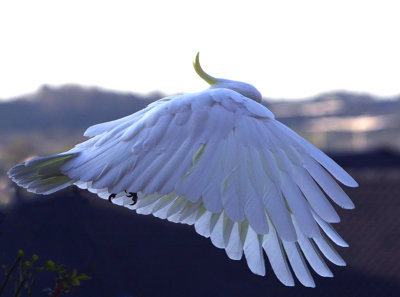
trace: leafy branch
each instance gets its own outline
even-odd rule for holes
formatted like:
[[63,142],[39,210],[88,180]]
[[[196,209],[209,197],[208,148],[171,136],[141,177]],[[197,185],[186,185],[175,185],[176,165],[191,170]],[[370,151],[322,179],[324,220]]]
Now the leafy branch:
[[24,289],[29,297],[33,297],[33,289],[35,285],[38,274],[44,271],[55,273],[55,284],[54,289],[49,287],[43,290],[45,292],[50,296],[55,297],[60,297],[62,293],[75,293],[74,287],[80,286],[82,280],[89,280],[91,277],[83,273],[78,274],[78,272],[75,268],[72,272],[68,272],[61,264],[57,264],[51,260],[47,260],[44,264],[44,266],[38,266],[39,257],[34,253],[28,260],[24,260],[24,250],[18,250],[16,258],[10,268],[4,264],[0,266],[4,271],[4,279],[1,283],[0,288],[0,297],[3,294],[7,285],[14,281],[14,297],[20,297]]

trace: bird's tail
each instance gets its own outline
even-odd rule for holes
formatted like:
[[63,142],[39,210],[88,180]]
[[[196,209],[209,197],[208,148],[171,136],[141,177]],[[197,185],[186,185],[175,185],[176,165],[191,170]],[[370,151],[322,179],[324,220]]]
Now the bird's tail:
[[8,171],[9,177],[18,185],[27,189],[28,191],[39,194],[50,194],[62,189],[74,183],[74,180],[65,175],[61,171],[61,167],[74,158],[79,155],[79,152],[75,153],[67,153],[43,157],[35,158],[15,166]]

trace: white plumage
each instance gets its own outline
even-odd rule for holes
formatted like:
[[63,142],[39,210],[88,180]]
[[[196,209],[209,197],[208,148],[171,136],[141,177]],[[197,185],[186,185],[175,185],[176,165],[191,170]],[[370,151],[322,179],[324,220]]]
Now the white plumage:
[[[354,205],[334,179],[353,188],[358,184],[339,166],[325,154],[275,119],[273,114],[265,107],[259,103],[261,96],[253,86],[243,83],[214,78],[204,73],[196,57],[195,70],[213,86],[202,92],[168,97],[158,100],[139,112],[115,121],[99,124],[88,128],[84,135],[90,138],[69,151],[59,155],[35,159],[16,166],[9,171],[10,177],[19,185],[35,193],[49,194],[72,184],[95,193],[106,200],[114,193],[113,202],[135,210],[140,214],[152,214],[157,217],[194,226],[197,233],[210,239],[215,246],[225,250],[230,259],[239,260],[244,254],[251,272],[265,276],[264,251],[276,275],[283,284],[293,286],[294,282],[288,263],[301,283],[312,288],[315,284],[307,266],[307,262],[319,275],[327,277],[333,276],[320,253],[336,265],[346,265],[331,245],[325,234],[339,246],[348,246],[329,224],[341,220],[326,196],[343,208],[353,209]],[[128,193],[137,193],[138,199],[134,206]]]

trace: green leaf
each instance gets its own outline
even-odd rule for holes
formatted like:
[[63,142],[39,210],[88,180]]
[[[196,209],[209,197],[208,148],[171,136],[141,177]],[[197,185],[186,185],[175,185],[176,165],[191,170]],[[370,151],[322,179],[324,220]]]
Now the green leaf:
[[34,254],[31,256],[32,262],[36,262],[39,258],[37,254]]
[[51,260],[47,260],[49,261],[46,261],[45,266],[46,264],[46,270],[51,271],[56,271],[56,267],[55,263]]
[[23,257],[24,253],[25,252],[21,249],[19,249],[17,253],[18,257]]
[[29,261],[25,261],[23,264],[25,267],[30,268],[32,265],[33,264]]
[[7,270],[8,268],[8,266],[4,264],[2,264],[1,267],[2,269]]
[[80,280],[79,279],[75,277],[76,278],[72,278],[71,281],[71,285],[74,286],[79,286],[80,284]]

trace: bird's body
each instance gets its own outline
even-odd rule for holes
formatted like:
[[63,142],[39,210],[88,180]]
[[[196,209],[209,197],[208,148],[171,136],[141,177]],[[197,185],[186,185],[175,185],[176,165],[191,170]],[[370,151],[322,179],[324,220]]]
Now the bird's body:
[[90,127],[84,134],[90,139],[59,155],[35,159],[18,165],[9,171],[10,177],[18,184],[35,193],[49,194],[72,184],[92,192],[105,199],[112,197],[112,202],[135,210],[141,214],[149,214],[172,221],[194,225],[197,232],[210,239],[216,247],[225,249],[229,258],[239,260],[244,253],[251,272],[265,276],[264,250],[277,277],[286,285],[293,285],[294,281],[286,259],[301,283],[306,286],[315,286],[304,257],[315,271],[322,276],[333,276],[319,252],[336,265],[346,265],[325,236],[342,247],[347,245],[328,223],[339,222],[339,217],[323,192],[342,208],[354,208],[353,203],[336,183],[333,177],[351,188],[358,184],[339,166],[322,152],[275,119],[273,114],[265,107],[259,103],[261,96],[253,86],[238,82],[215,79],[203,73],[197,59],[195,65],[196,71],[213,86],[202,92],[168,97],[158,100],[144,109],[124,118]]

